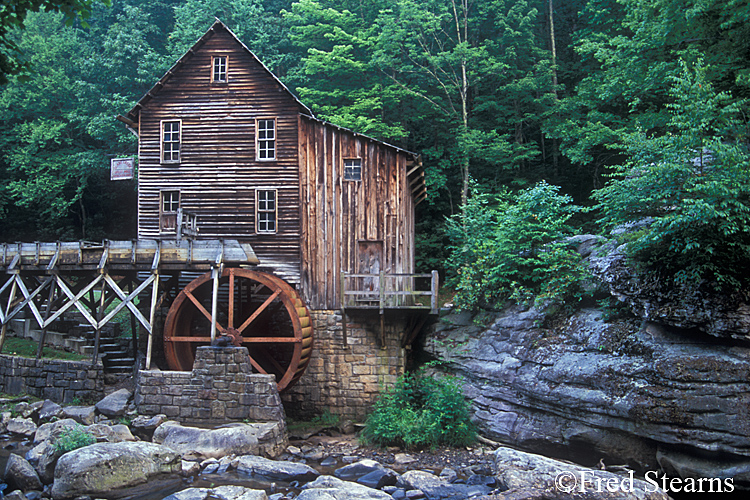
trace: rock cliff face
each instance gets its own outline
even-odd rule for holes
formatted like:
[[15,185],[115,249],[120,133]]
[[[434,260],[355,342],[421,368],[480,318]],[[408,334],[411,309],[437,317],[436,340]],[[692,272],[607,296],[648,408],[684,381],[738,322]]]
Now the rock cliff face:
[[[485,437],[543,454],[571,459],[590,466],[603,459],[606,464],[626,464],[640,472],[661,469],[677,477],[733,477],[736,483],[750,484],[750,348],[736,341],[724,341],[701,331],[692,323],[687,330],[673,326],[677,321],[654,322],[654,316],[605,322],[601,310],[583,309],[567,319],[551,322],[540,309],[514,307],[475,319],[464,313],[445,316],[425,339],[425,350],[435,358],[446,361],[442,368],[465,377],[465,394],[473,401],[475,420]],[[622,263],[617,259],[598,263],[610,271]],[[681,310],[675,303],[660,299],[663,310]],[[717,314],[713,324],[727,324]]]

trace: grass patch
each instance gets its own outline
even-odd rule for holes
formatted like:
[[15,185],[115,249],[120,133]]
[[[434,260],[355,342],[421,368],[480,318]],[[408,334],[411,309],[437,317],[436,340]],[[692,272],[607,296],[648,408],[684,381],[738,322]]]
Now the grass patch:
[[70,451],[91,445],[97,442],[95,437],[80,424],[73,427],[64,429],[54,444],[55,451],[61,455]]
[[[35,358],[38,347],[38,343],[29,339],[13,337],[6,337],[1,354],[31,358]],[[50,359],[55,359],[77,361],[81,361],[91,358],[77,353],[70,352],[47,346],[44,347],[43,354],[43,358]]]
[[330,428],[337,427],[341,421],[340,416],[332,414],[329,409],[326,408],[321,414],[315,416],[309,420],[302,420],[288,419],[287,427],[290,432],[301,433],[323,428]]

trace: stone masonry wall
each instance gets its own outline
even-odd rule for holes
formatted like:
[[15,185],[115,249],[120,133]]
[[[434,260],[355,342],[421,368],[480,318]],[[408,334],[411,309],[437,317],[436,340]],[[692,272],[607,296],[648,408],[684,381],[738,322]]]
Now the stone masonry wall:
[[24,393],[57,402],[68,403],[78,401],[97,401],[104,396],[104,385],[103,368],[100,362],[94,365],[87,361],[69,361],[45,359],[39,360],[14,356],[0,355],[0,391],[9,394],[19,394]]
[[273,375],[252,374],[246,347],[216,347],[204,346],[198,348],[192,372],[140,370],[135,400],[139,413],[147,415],[163,414],[182,423],[205,424],[220,424],[245,420],[256,422],[285,422],[285,415]]
[[391,386],[404,371],[405,363],[405,351],[401,346],[404,324],[387,317],[385,324],[385,345],[381,347],[380,320],[377,314],[365,316],[348,317],[346,346],[344,343],[341,312],[328,310],[311,311],[315,335],[312,357],[302,378],[281,396],[290,415],[308,418],[313,415],[322,413],[327,410],[344,418],[361,421],[368,415],[382,388]]

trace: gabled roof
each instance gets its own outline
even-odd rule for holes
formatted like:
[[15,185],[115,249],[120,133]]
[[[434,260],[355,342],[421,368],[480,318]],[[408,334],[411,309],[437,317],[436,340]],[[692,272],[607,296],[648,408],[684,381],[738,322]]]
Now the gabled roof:
[[213,25],[155,84],[136,104],[127,114],[126,119],[136,123],[138,114],[141,108],[156,95],[175,72],[181,66],[218,30],[222,29],[229,33],[233,38],[268,74],[300,107],[301,111],[311,117],[315,117],[312,111],[299,100],[263,63],[226,25],[217,18]]

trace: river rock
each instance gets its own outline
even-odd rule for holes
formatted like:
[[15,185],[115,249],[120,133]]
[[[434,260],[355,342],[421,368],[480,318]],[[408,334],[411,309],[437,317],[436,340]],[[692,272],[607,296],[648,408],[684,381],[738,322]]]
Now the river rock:
[[175,493],[164,498],[163,500],[205,500],[209,498],[217,498],[221,500],[269,500],[265,491],[252,489],[234,485],[226,485],[214,488],[191,488]]
[[240,457],[236,460],[236,469],[238,473],[248,475],[252,477],[266,479],[272,481],[284,481],[289,482],[293,481],[304,482],[310,481],[318,477],[319,473],[314,469],[304,464],[284,461],[275,461],[261,457],[248,455]]
[[95,423],[96,413],[96,406],[67,406],[63,407],[62,414],[65,418],[70,418],[84,425],[90,425]]
[[51,494],[54,499],[63,499],[86,495],[102,495],[118,489],[145,482],[151,477],[163,473],[180,472],[181,464],[179,455],[167,447],[153,443],[135,442],[121,442],[119,443],[99,443],[68,452],[59,459],[55,471]]
[[95,424],[87,426],[86,430],[90,433],[99,441],[115,442],[128,441],[134,441],[138,440],[132,435],[128,426],[123,424],[117,424],[112,426],[105,424]]
[[12,489],[19,489],[25,491],[42,489],[42,484],[38,475],[31,464],[24,458],[16,454],[9,454],[7,463],[4,475],[4,479]]
[[375,460],[368,459],[364,459],[355,463],[344,466],[334,471],[335,477],[345,481],[355,481],[360,478],[375,471],[383,469],[383,466]]
[[401,478],[414,490],[418,490],[424,493],[427,499],[432,500],[463,500],[467,498],[488,494],[492,489],[486,486],[482,485],[454,484],[450,483],[445,479],[428,472],[419,470],[406,471]]
[[[497,471],[496,475],[504,491],[503,496],[512,497],[532,494],[532,498],[572,498],[622,500],[671,500],[664,491],[645,481],[635,478],[633,473],[619,475],[607,471],[587,468],[510,448],[502,447],[495,451],[495,458]],[[542,492],[546,492],[546,496],[536,496]]]
[[16,417],[9,420],[7,426],[7,431],[19,435],[30,436],[34,435],[37,429],[37,426],[31,418]]
[[62,414],[62,406],[54,402],[49,400],[45,400],[42,405],[39,411],[39,421],[46,421],[55,417],[60,417]]
[[305,484],[300,494],[295,498],[298,500],[393,500],[392,496],[384,492],[370,488],[357,483],[342,480],[332,476],[320,476],[315,481]]
[[152,439],[155,429],[168,420],[165,414],[160,414],[152,417],[140,415],[133,419],[130,425],[133,434],[143,440],[149,441]]
[[400,478],[399,474],[391,469],[383,468],[372,471],[356,480],[358,483],[371,488],[377,489],[381,489],[385,486],[395,486]]
[[183,459],[190,460],[212,458],[218,458],[229,455],[241,455],[258,454],[259,446],[256,427],[246,424],[241,424],[213,429],[202,429],[194,427],[183,426],[174,422],[167,422],[158,427],[154,433],[153,441],[164,445],[176,451],[182,455]]
[[95,406],[98,412],[108,417],[118,417],[124,415],[129,401],[132,396],[132,392],[127,389],[123,388],[107,396],[98,402]]
[[485,437],[524,449],[592,465],[603,459],[606,464],[627,465],[642,473],[659,469],[657,450],[675,450],[701,458],[707,453],[721,454],[726,463],[743,463],[750,459],[750,416],[747,396],[750,392],[750,348],[720,344],[706,336],[691,336],[654,323],[623,319],[607,323],[597,309],[582,309],[551,329],[543,327],[547,318],[543,309],[513,306],[494,315],[483,329],[442,324],[438,332],[425,338],[425,349],[437,358],[445,361],[446,370],[463,376],[465,396],[472,402],[475,421]]
[[0,413],[0,433],[4,433],[7,432],[7,425],[11,419],[12,417],[12,413],[8,411]]
[[34,442],[36,445],[26,453],[26,458],[34,467],[43,483],[48,484],[52,483],[54,476],[54,471],[58,458],[63,454],[56,449],[54,444],[57,438],[66,430],[81,425],[72,419],[65,419],[55,422],[43,424],[36,432]]

